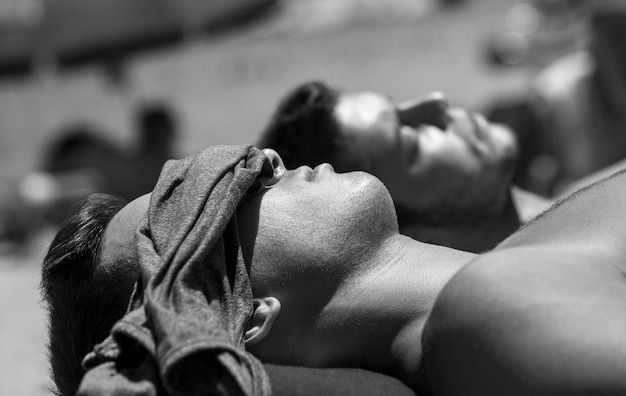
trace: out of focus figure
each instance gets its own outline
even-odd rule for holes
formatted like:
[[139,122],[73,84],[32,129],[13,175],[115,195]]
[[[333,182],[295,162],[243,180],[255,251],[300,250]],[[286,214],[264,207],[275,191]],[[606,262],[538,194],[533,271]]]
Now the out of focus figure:
[[21,182],[21,192],[28,200],[39,204],[52,223],[56,223],[64,217],[73,203],[90,193],[106,191],[116,194],[123,192],[126,157],[122,149],[97,128],[86,123],[76,123],[63,128],[54,134],[54,138],[44,150],[44,158],[39,171],[28,175]]
[[172,109],[165,102],[149,102],[139,105],[135,115],[134,124],[137,140],[137,146],[130,158],[129,171],[134,176],[132,182],[127,185],[125,193],[120,195],[135,198],[151,191],[157,180],[163,165],[167,160],[177,158],[174,147],[177,139],[178,129],[177,120]]
[[22,193],[29,201],[38,202],[53,223],[65,216],[69,208],[79,199],[93,192],[105,192],[130,200],[149,192],[156,182],[160,171],[165,161],[174,158],[173,147],[176,137],[176,121],[171,109],[164,103],[151,102],[140,104],[134,114],[133,131],[136,137],[136,147],[132,149],[122,147],[93,126],[83,123],[75,124],[63,129],[47,147],[40,172],[35,172],[22,179]]
[[104,190],[114,192],[119,192],[115,182],[115,173],[121,169],[114,169],[122,165],[125,159],[122,149],[109,139],[105,137],[104,133],[92,126],[85,123],[80,123],[64,128],[56,133],[54,138],[46,149],[41,170],[62,178],[74,174],[83,173],[85,178],[90,179],[91,188],[98,191]]
[[524,188],[546,196],[555,196],[573,182],[614,163],[626,157],[626,47],[622,44],[626,38],[626,2],[618,0],[564,0],[571,12],[580,15],[580,21],[586,28],[586,42],[583,49],[566,55],[556,60],[537,75],[527,96],[518,101],[495,105],[488,113],[489,119],[507,124],[517,133],[520,142],[521,156],[514,179],[515,183]]
[[165,102],[147,102],[139,105],[134,113],[133,132],[137,138],[134,149],[123,147],[108,137],[104,131],[86,122],[75,122],[59,130],[44,149],[42,161],[38,169],[27,174],[17,180],[0,184],[0,251],[16,251],[27,245],[32,235],[48,226],[56,226],[65,218],[75,203],[90,194],[98,192],[109,193],[128,200],[132,200],[150,191],[156,183],[162,167],[167,160],[175,158],[174,147],[177,136],[177,123],[172,109]]
[[[177,135],[175,118],[172,111],[165,103],[142,103],[137,109],[134,115],[133,132],[136,137],[136,148],[132,150],[122,148],[99,131],[87,125],[75,125],[60,133],[58,138],[48,147],[42,170],[51,174],[61,183],[70,176],[74,176],[71,180],[84,184],[84,188],[90,192],[107,192],[131,200],[150,191],[156,182],[161,168],[166,160],[174,158],[173,147]],[[67,184],[63,189],[72,189]],[[80,182],[79,174],[83,176]]]
[[0,181],[0,253],[18,253],[27,252],[31,241],[37,233],[45,231],[49,226],[58,224],[67,214],[72,205],[89,194],[100,191],[116,192],[121,179],[115,176],[123,172],[125,157],[121,149],[95,127],[87,123],[72,123],[56,132],[53,140],[45,147],[42,162],[37,169],[21,176]]
[[480,253],[494,247],[527,220],[528,208],[547,205],[526,192],[510,189],[510,182],[515,165],[518,144],[509,128],[491,123],[480,114],[450,104],[446,94],[434,92],[403,102],[396,102],[386,95],[374,92],[342,92],[318,80],[298,85],[284,96],[256,145],[277,150],[288,169],[304,165],[314,167],[325,162],[330,163],[337,172],[365,171],[379,178],[386,186],[394,202],[400,232],[417,240]]

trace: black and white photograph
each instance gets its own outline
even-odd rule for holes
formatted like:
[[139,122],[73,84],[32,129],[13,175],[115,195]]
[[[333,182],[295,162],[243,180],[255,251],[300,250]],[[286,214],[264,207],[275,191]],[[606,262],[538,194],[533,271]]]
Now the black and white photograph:
[[626,0],[0,0],[0,396],[202,395],[251,396],[626,396]]

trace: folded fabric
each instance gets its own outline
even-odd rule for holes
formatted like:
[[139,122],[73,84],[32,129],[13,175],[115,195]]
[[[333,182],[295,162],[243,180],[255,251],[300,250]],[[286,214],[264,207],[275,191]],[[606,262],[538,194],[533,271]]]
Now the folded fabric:
[[176,395],[224,394],[233,395],[267,395],[271,393],[268,377],[259,361],[245,351],[243,344],[244,327],[253,310],[250,281],[240,246],[236,217],[237,207],[247,196],[257,194],[272,177],[272,166],[260,150],[250,146],[213,146],[185,159],[166,163],[151,197],[148,213],[136,235],[141,278],[136,287],[129,312],[113,326],[110,336],[85,358],[83,365],[88,370],[79,388],[79,395],[125,394]]

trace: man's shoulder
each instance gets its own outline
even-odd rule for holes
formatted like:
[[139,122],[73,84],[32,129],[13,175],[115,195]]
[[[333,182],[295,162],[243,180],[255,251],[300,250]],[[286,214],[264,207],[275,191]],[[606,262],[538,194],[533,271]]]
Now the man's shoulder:
[[575,387],[589,390],[589,394],[606,385],[606,389],[626,389],[626,382],[615,367],[626,363],[626,317],[623,313],[626,308],[626,279],[612,266],[593,266],[593,257],[567,252],[551,246],[534,245],[499,250],[481,256],[453,277],[438,297],[425,329],[423,341],[425,358],[435,376],[457,377],[452,382],[441,385],[468,395],[484,394],[486,389],[508,395],[527,394],[566,394]]

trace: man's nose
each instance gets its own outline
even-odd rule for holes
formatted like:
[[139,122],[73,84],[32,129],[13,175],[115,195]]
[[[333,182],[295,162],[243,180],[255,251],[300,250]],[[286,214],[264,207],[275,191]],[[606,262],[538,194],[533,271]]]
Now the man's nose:
[[262,150],[269,160],[273,168],[273,175],[271,180],[267,184],[268,187],[278,182],[287,171],[280,155],[273,149],[266,148]]
[[403,102],[398,105],[398,112],[401,124],[416,127],[423,125],[431,125],[439,128],[445,130],[448,123],[448,115],[449,101],[446,95],[440,92],[433,92],[408,101]]

